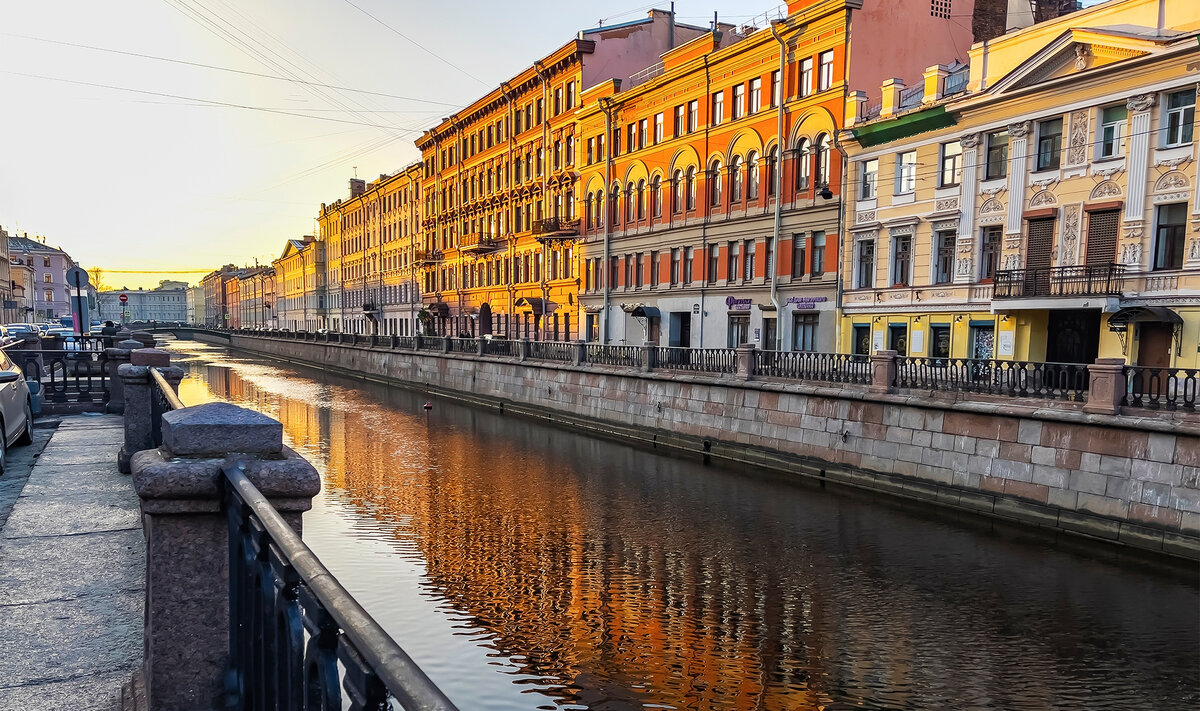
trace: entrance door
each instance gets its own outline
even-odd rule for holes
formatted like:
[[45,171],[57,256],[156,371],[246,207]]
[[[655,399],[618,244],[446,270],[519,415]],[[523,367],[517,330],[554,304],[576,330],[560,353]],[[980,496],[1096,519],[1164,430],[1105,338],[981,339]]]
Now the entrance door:
[[672,312],[669,316],[669,340],[668,345],[672,347],[690,347],[690,312]]
[[777,349],[777,319],[773,317],[767,318],[763,318],[762,350],[769,350],[773,351]]
[[1139,345],[1136,365],[1150,369],[1139,373],[1133,377],[1133,386],[1139,394],[1160,397],[1166,393],[1169,374],[1171,344],[1173,339],[1173,329],[1170,324],[1151,322],[1139,323]]
[[1068,310],[1066,311],[1053,311],[1049,312],[1048,327],[1047,360],[1051,362],[1089,364],[1094,363],[1098,354],[1100,330],[1100,310]]

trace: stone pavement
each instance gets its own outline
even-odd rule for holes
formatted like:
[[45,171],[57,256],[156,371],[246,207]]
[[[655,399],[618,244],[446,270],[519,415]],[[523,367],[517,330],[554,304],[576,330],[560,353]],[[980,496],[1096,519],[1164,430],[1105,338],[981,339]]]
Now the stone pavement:
[[[35,444],[9,450],[10,464],[0,481],[0,711],[59,708],[109,710],[121,708],[121,688],[142,660],[144,574],[144,541],[139,519],[139,502],[129,478],[117,472],[116,456],[124,435],[120,416],[79,416],[64,417],[57,430],[35,429]],[[24,471],[30,472],[23,488],[18,484]]]

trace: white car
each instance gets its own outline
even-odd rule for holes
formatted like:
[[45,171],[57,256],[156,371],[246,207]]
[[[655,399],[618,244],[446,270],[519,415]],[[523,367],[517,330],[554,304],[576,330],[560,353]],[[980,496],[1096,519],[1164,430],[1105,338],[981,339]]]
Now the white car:
[[6,352],[0,350],[0,472],[3,472],[7,451],[10,445],[26,445],[32,443],[32,412],[30,394],[22,369],[12,361]]

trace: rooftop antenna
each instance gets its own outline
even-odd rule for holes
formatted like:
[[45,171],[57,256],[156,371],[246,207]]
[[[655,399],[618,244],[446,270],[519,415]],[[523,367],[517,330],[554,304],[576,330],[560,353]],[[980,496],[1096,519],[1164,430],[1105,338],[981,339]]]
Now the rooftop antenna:
[[354,178],[357,178],[357,168],[356,166],[352,166],[352,167],[354,174]]

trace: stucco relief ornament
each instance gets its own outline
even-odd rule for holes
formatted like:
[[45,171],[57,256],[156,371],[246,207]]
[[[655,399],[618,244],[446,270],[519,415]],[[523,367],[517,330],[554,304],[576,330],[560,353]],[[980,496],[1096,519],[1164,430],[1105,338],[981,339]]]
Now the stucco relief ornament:
[[944,211],[957,209],[959,206],[959,198],[947,198],[945,199],[937,200],[935,203],[935,211],[939,212]]
[[1154,187],[1154,191],[1158,192],[1179,189],[1188,187],[1189,182],[1186,176],[1180,171],[1172,171],[1159,178]]
[[1196,260],[1200,259],[1200,239],[1193,239],[1190,244],[1189,248],[1188,259],[1191,260]]
[[1123,245],[1121,251],[1121,261],[1123,264],[1136,266],[1140,263],[1141,255],[1141,244],[1134,242]]
[[1035,207],[1051,205],[1055,205],[1057,202],[1055,196],[1049,191],[1043,189],[1034,195],[1030,201],[1030,208]]
[[981,206],[979,210],[981,214],[1002,213],[1005,209],[1004,204],[993,198],[992,198],[985,201]]
[[1018,254],[1008,254],[1004,259],[1004,270],[1015,270],[1020,268],[1020,258]]
[[1024,138],[1029,134],[1031,127],[1031,122],[1026,121],[1009,124],[1007,128],[1010,138]]
[[1105,168],[1093,168],[1091,171],[1091,175],[1104,179],[1108,179],[1117,174],[1126,171],[1123,163],[1116,166]]
[[876,211],[861,211],[856,214],[856,223],[874,222],[876,218]]
[[981,140],[981,133],[970,133],[960,136],[959,140],[961,148],[965,150],[969,150],[977,148],[980,144]]
[[1077,44],[1075,47],[1075,53],[1076,57],[1074,62],[1075,70],[1082,71],[1088,68],[1088,59],[1091,54],[1090,48],[1088,46],[1081,44]]
[[1090,193],[1090,199],[1094,200],[1109,197],[1121,196],[1121,189],[1118,184],[1111,180],[1107,180],[1097,185]]
[[1065,209],[1062,233],[1063,241],[1062,262],[1064,266],[1073,266],[1076,262],[1076,253],[1080,224],[1080,207],[1072,204]]
[[1127,100],[1127,110],[1134,112],[1148,111],[1155,103],[1156,99],[1156,94],[1144,94],[1131,97]]
[[981,194],[993,197],[998,194],[1007,190],[1007,186],[1003,185],[998,186],[989,188],[981,190]]
[[1169,159],[1159,160],[1154,163],[1154,167],[1162,167],[1174,169],[1191,161],[1192,157],[1189,155]]
[[1086,150],[1088,143],[1088,113],[1084,111],[1076,111],[1071,114],[1070,123],[1070,132],[1068,158],[1068,164],[1077,165],[1086,162]]
[[963,276],[967,276],[971,274],[972,260],[968,258],[960,258],[957,262],[957,274]]

